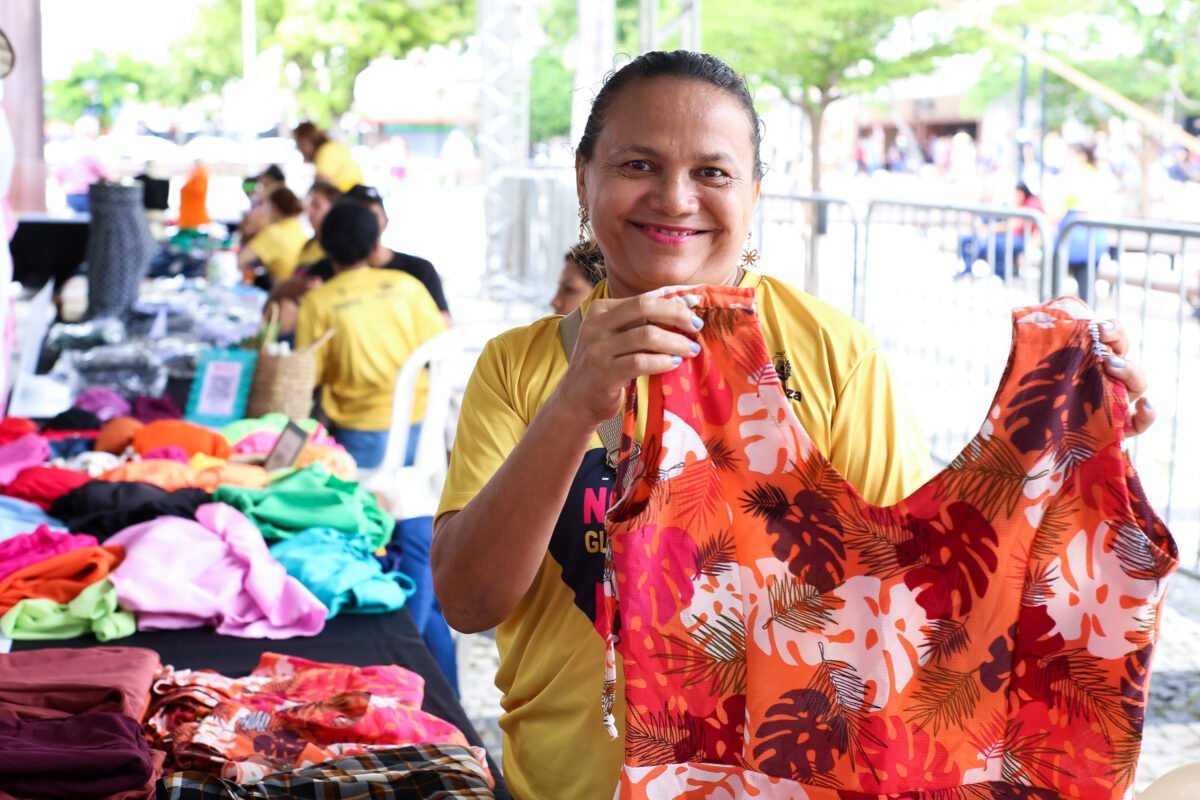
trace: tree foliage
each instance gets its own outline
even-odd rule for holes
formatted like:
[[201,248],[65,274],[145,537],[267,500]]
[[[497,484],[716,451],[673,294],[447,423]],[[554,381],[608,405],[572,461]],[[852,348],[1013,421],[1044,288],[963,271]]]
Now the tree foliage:
[[[402,57],[412,49],[464,37],[474,30],[474,0],[413,0],[403,3],[362,3],[349,0],[256,0],[256,36],[258,53],[279,48],[302,115],[325,126],[351,107],[354,79],[375,57]],[[172,46],[172,62],[166,67],[164,80],[154,86],[153,99],[177,105],[209,93],[219,92],[225,84],[243,75],[241,33],[241,0],[208,0],[200,9],[194,30]]]
[[46,113],[48,117],[72,121],[86,114],[95,115],[104,127],[110,125],[113,117],[125,102],[138,100],[161,91],[162,84],[161,73],[152,65],[124,54],[112,55],[94,52],[89,60],[75,64],[68,77],[47,83],[45,90]]
[[551,51],[544,51],[534,58],[531,65],[529,119],[529,132],[530,142],[543,142],[555,137],[569,135],[571,124],[573,78],[563,63],[562,58]]
[[[1122,95],[1155,111],[1179,114],[1200,112],[1200,53],[1194,45],[1200,35],[1200,8],[1188,0],[1026,0],[998,15],[996,20],[1015,32],[1023,25],[1029,30],[1029,40]],[[1046,74],[1046,128],[1054,129],[1070,118],[1097,127],[1120,112],[1053,73]],[[1019,54],[992,42],[996,57],[968,96],[967,113],[977,113],[995,100],[1016,94],[1019,78]],[[1036,95],[1040,81],[1040,68],[1030,68],[1030,96]]]

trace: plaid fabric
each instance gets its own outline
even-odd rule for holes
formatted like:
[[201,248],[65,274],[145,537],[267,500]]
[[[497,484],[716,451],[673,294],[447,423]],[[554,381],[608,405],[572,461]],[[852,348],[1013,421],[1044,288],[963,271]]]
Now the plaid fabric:
[[200,800],[238,798],[294,798],[298,800],[383,800],[424,798],[482,800],[494,799],[490,777],[470,750],[455,745],[415,745],[342,757],[291,772],[270,775],[250,785],[241,785],[198,771],[177,772],[160,780],[156,788],[156,800]]

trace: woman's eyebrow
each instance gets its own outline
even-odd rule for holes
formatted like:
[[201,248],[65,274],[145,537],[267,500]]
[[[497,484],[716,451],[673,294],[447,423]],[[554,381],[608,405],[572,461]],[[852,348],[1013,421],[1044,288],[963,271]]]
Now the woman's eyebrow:
[[[651,147],[643,145],[628,145],[618,149],[613,153],[616,155],[643,155],[655,157],[660,155],[658,151]],[[717,151],[711,152],[692,153],[691,159],[696,161],[711,162],[726,162],[732,160],[731,156],[725,152]]]

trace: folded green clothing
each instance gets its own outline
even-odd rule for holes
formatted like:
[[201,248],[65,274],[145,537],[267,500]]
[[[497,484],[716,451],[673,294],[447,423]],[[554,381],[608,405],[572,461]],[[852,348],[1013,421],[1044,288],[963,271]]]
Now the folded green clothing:
[[75,638],[91,631],[100,642],[131,636],[137,628],[134,614],[118,607],[115,588],[109,580],[105,579],[86,587],[74,600],[64,604],[43,598],[28,598],[20,601],[0,617],[0,633],[11,640],[51,640]]
[[272,481],[265,489],[251,489],[222,485],[214,494],[214,501],[231,505],[247,516],[268,539],[287,539],[302,531],[314,528],[328,528],[361,536],[372,551],[383,546],[390,540],[395,524],[395,519],[381,509],[374,496],[355,482],[342,480],[332,475],[322,465],[314,464]]
[[282,564],[289,575],[297,579],[329,609],[330,620],[339,613],[385,613],[399,609],[417,589],[412,579],[400,572],[385,573],[379,560],[374,557],[361,536],[331,529],[311,529],[299,533],[292,538],[272,545],[269,552]]

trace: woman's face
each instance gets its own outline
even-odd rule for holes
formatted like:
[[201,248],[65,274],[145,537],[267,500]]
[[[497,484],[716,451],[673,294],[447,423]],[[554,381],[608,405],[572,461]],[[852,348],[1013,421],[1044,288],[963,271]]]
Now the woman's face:
[[304,136],[295,137],[296,145],[306,163],[310,163],[314,160],[316,149],[312,141]]
[[566,259],[564,264],[555,295],[549,303],[556,314],[567,315],[579,307],[583,300],[590,293],[592,286],[584,276],[582,271],[572,260]]
[[307,202],[307,212],[310,223],[315,234],[319,235],[322,223],[326,215],[332,206],[330,200],[323,194],[319,192],[313,192],[308,195]]
[[585,163],[577,160],[577,180],[580,202],[589,210],[596,239],[604,255],[611,297],[631,296],[669,285],[725,283],[735,274],[759,194],[759,184],[754,175],[754,155],[749,117],[736,98],[726,91],[696,79],[656,78],[636,81],[623,89],[610,105],[591,160]]

